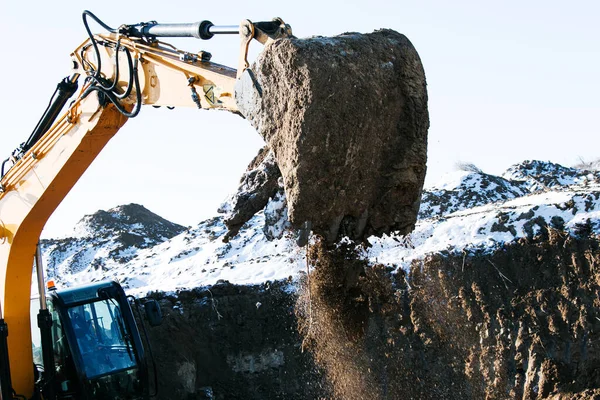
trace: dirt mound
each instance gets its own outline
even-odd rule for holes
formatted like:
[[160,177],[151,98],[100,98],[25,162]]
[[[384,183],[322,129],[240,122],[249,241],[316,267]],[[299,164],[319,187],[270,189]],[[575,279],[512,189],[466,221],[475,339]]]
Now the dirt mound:
[[425,76],[418,54],[406,37],[392,30],[383,30],[368,34],[346,34],[336,37],[280,40],[266,47],[250,70],[245,73],[236,89],[236,100],[242,113],[257,129],[273,150],[284,179],[290,222],[299,228],[307,221],[311,222],[313,231],[333,241],[343,234],[358,239],[374,234],[379,235],[392,230],[406,233],[412,230],[415,224],[426,167],[427,132],[429,125]]
[[332,383],[336,398],[353,399],[439,398],[448,399],[538,399],[595,398],[600,392],[600,350],[597,345],[600,338],[600,245],[599,239],[583,236],[578,238],[550,229],[545,237],[520,241],[494,253],[437,254],[423,261],[415,262],[408,276],[401,272],[391,277],[382,265],[369,266],[339,246],[328,247],[319,242],[312,251],[312,260],[316,268],[297,305],[300,327],[307,345]]

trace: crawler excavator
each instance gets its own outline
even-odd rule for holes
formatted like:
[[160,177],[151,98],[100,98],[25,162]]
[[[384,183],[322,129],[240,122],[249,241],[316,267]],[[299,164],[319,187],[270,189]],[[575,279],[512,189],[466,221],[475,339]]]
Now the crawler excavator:
[[[84,287],[45,291],[41,262],[37,262],[37,277],[40,290],[40,310],[37,318],[41,347],[35,347],[43,365],[34,366],[30,317],[30,296],[34,259],[41,260],[36,246],[46,221],[102,149],[128,119],[137,116],[142,105],[174,107],[179,106],[237,111],[234,94],[236,80],[248,66],[248,47],[253,39],[263,44],[291,35],[291,28],[280,19],[254,23],[247,20],[236,26],[217,26],[208,21],[185,24],[160,24],[155,21],[111,28],[90,12],[84,11],[83,22],[89,38],[72,53],[73,69],[71,75],[60,82],[47,109],[31,135],[1,166],[0,195],[0,384],[2,399],[145,399],[151,397],[146,356],[130,304],[122,288],[115,282],[94,283]],[[211,62],[211,55],[206,52],[192,53],[180,50],[161,40],[166,37],[189,37],[208,39],[220,34],[239,34],[241,43],[238,68],[232,68]],[[92,20],[107,32],[93,35],[89,24]],[[159,320],[155,304],[150,303],[148,318]]]

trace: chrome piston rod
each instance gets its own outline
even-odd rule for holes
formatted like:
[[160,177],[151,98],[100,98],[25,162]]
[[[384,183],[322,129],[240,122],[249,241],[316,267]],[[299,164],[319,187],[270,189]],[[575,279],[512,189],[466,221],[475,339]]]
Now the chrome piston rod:
[[211,38],[216,34],[238,34],[240,29],[238,25],[230,25],[218,26],[207,20],[193,23],[150,23],[139,25],[131,26],[128,34],[132,36],[141,37],[192,37],[206,40]]

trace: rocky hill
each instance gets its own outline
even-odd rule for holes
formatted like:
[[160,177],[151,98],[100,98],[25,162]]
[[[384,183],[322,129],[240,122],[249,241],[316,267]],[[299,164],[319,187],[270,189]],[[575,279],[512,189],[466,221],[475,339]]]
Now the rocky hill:
[[[296,232],[286,231],[286,203],[278,178],[277,172],[273,172],[272,157],[261,154],[259,163],[253,163],[241,182],[239,190],[220,207],[221,214],[188,229],[167,221],[138,205],[131,204],[86,216],[78,223],[70,237],[43,240],[44,260],[50,275],[64,285],[93,280],[116,279],[133,292],[140,294],[155,290],[172,291],[210,285],[222,279],[237,284],[259,284],[269,280],[279,280],[294,276],[305,269],[305,249],[296,245]],[[417,227],[410,235],[370,238],[369,259],[408,269],[411,261],[428,255],[450,250],[460,253],[466,248],[493,251],[508,243],[523,238],[532,238],[548,228],[563,229],[573,234],[587,230],[600,231],[600,172],[568,168],[548,162],[526,161],[511,167],[500,177],[477,171],[455,171],[423,192]],[[266,185],[269,196],[257,195]],[[274,181],[266,176],[275,173]]]
[[[526,161],[513,166],[500,176],[488,175],[474,168],[454,172],[423,192],[417,228],[409,235],[369,238],[369,245],[357,253],[368,264],[358,278],[344,283],[353,291],[349,303],[368,304],[358,341],[362,345],[342,360],[348,373],[354,362],[375,374],[364,374],[363,387],[350,386],[323,361],[317,368],[301,349],[293,306],[298,286],[308,268],[319,270],[318,258],[307,265],[306,256],[315,242],[312,237],[308,248],[296,246],[297,232],[288,231],[286,205],[279,176],[268,176],[273,170],[267,153],[250,166],[237,191],[220,209],[222,213],[189,229],[168,222],[138,205],[123,206],[84,217],[69,238],[44,240],[44,259],[51,276],[64,286],[101,279],[118,279],[131,294],[157,296],[165,309],[166,325],[150,332],[167,390],[176,398],[313,398],[329,396],[344,398],[395,398],[400,395],[416,398],[569,398],[593,393],[600,385],[600,352],[594,344],[600,339],[599,283],[600,179],[599,171],[565,167],[548,162]],[[370,268],[392,278],[389,284],[376,286]],[[269,196],[256,193],[267,189]],[[364,360],[381,360],[374,365]]]
[[106,279],[108,272],[135,259],[139,250],[151,248],[183,232],[185,228],[169,221],[151,212],[142,206],[134,203],[113,208],[107,211],[101,210],[93,214],[84,216],[74,228],[72,234],[67,237],[58,239],[46,239],[41,242],[49,277],[61,284],[68,286],[74,284]]

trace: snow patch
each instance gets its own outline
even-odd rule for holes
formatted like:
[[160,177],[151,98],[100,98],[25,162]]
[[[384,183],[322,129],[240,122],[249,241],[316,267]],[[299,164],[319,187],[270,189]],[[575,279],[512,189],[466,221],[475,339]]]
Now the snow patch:
[[[142,236],[140,241],[123,234],[124,225],[100,232],[91,230],[84,223],[75,227],[81,233],[68,239],[47,240],[42,242],[44,262],[48,270],[47,277],[56,279],[59,285],[68,286],[108,279],[119,281],[130,294],[141,295],[157,290],[168,292],[211,285],[221,281],[247,285],[298,277],[306,267],[306,248],[299,248],[288,229],[286,197],[280,192],[270,200],[267,206],[243,226],[238,234],[226,243],[222,241],[227,232],[223,215],[205,221],[172,237],[153,228],[152,240],[148,240],[150,225],[132,223],[136,234]],[[551,165],[528,162],[512,167],[501,177],[475,172],[457,172],[424,191],[419,222],[411,234],[403,237],[395,235],[369,238],[371,246],[365,254],[371,261],[407,270],[412,262],[440,252],[494,251],[515,240],[547,233],[555,228],[573,235],[600,234],[600,181],[594,173]],[[514,180],[541,173],[555,174],[536,178],[545,181],[542,191],[537,186]],[[232,204],[233,198],[224,203]]]

